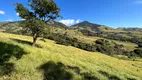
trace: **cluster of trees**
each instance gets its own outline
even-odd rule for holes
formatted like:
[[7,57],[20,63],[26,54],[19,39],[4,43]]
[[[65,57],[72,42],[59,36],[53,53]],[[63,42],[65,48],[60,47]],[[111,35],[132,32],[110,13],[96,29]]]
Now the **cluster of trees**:
[[142,48],[137,48],[139,49],[135,49],[134,52],[138,57],[142,57]]
[[[82,32],[84,35],[89,36],[93,36],[102,37],[108,39],[116,40],[120,41],[129,42],[135,43],[139,45],[141,42],[142,44],[142,38],[141,38],[134,36],[133,36],[128,33],[119,32],[121,33],[110,32],[112,33],[104,32],[99,31],[101,32],[93,32],[89,30],[85,29],[82,29],[78,31]],[[131,36],[133,38],[127,37],[125,37],[118,34],[122,34]]]
[[139,48],[142,48],[142,42],[139,42],[138,45]]
[[116,44],[115,42],[106,40],[104,39],[98,39],[96,42],[97,49],[96,50],[100,52],[104,53],[108,55],[112,55],[116,54],[127,55],[127,51],[124,47],[123,45]]
[[82,32],[83,35],[90,36],[96,36],[94,32],[92,32],[86,29],[83,29],[78,31]]
[[142,57],[142,42],[139,42],[138,44],[138,48],[133,51],[133,52],[141,57]]
[[[103,32],[99,32],[95,33],[88,30],[80,30],[84,35],[89,36],[93,36],[102,37],[108,39],[121,41],[126,42],[130,42],[135,43],[139,45],[139,47],[142,47],[142,38],[137,37],[133,36],[130,36],[133,38],[128,37],[124,37],[119,35],[121,33],[111,33]],[[122,33],[125,34],[127,33]]]
[[97,42],[92,43],[88,43],[82,42],[80,41],[76,38],[69,37],[69,36],[65,34],[63,35],[56,34],[52,34],[47,36],[46,37],[46,38],[56,41],[57,45],[58,44],[69,46],[74,46],[74,47],[82,49],[87,51],[96,52],[100,52],[107,55],[111,55],[111,56],[115,54],[124,55],[131,57],[131,56],[135,56],[137,55],[133,52],[126,51],[128,50],[126,49],[125,49],[123,45],[116,44],[115,42],[106,40],[104,39],[99,39],[95,41]]
[[123,41],[126,42],[130,42],[138,44],[138,43],[142,42],[142,38],[134,37],[130,38],[121,36],[116,34],[106,34],[108,35],[103,37],[105,38],[115,40]]
[[74,38],[70,37],[66,34],[62,35],[58,34],[53,33],[55,34],[51,34],[47,36],[46,37],[46,38],[56,41],[57,45],[58,44],[69,46],[74,46],[74,47],[82,49],[87,51],[96,52],[100,52],[104,54],[112,56],[115,55],[124,55],[130,57],[137,57],[135,56],[139,57],[142,57],[142,48],[135,49],[134,51],[129,51],[125,48],[124,47],[123,45],[120,45],[112,41],[110,41],[103,39],[99,39],[97,40],[93,43],[87,43],[79,41],[77,38]]

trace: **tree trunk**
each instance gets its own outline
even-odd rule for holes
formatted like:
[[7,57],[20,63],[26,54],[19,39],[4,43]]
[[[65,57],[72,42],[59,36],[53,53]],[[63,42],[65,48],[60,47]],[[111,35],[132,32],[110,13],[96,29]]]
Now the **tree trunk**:
[[34,35],[33,37],[33,41],[32,46],[35,46],[36,45],[37,35]]

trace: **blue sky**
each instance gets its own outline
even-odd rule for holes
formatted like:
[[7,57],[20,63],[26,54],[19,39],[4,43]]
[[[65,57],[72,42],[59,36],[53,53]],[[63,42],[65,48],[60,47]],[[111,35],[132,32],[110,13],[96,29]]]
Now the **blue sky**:
[[[61,22],[67,25],[70,25],[81,22],[85,20],[89,21],[93,23],[101,24],[106,25],[112,27],[141,27],[142,29],[142,0],[55,0],[55,1],[61,9],[61,10],[60,14],[64,17],[62,19],[60,18],[57,19],[57,21]],[[17,15],[15,11],[15,7],[13,5],[14,3],[19,2],[23,3],[25,5],[27,4],[27,0],[1,0],[0,7],[0,21],[16,21],[21,19],[17,16]]]

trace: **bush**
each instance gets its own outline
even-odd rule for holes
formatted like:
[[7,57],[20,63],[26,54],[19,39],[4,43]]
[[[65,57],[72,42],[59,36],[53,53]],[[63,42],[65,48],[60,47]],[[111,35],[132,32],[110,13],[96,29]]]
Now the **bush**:
[[138,47],[141,48],[142,48],[142,43],[138,43]]
[[137,56],[142,57],[142,48],[138,48],[140,49],[135,49],[134,51]]

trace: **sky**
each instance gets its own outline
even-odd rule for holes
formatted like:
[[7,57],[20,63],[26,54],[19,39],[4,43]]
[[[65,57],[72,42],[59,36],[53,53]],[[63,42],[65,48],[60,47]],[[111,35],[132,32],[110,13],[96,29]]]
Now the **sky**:
[[[63,18],[59,18],[55,20],[63,23],[69,26],[83,21],[88,21],[93,23],[100,24],[108,26],[115,28],[122,27],[138,27],[142,28],[142,0],[54,0],[57,4],[61,11],[60,13]],[[28,0],[1,0],[0,5],[0,22],[7,21],[15,21],[22,20],[18,15],[18,13],[16,13],[14,3],[19,2],[23,4],[26,6]]]

